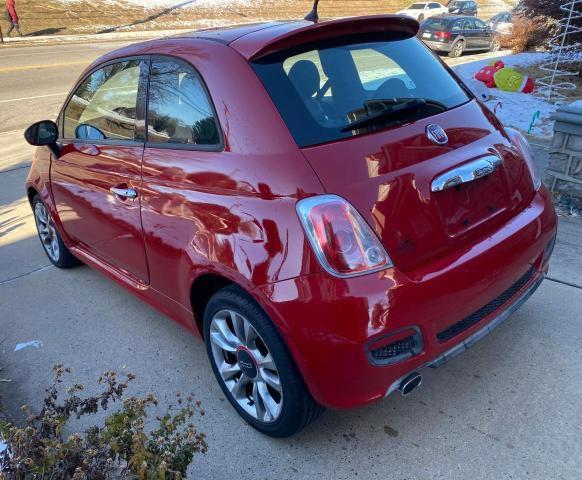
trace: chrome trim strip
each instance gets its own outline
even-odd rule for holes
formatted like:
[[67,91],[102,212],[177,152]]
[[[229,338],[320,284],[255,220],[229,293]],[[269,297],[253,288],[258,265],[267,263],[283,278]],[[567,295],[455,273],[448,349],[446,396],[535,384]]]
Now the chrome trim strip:
[[498,169],[502,164],[500,157],[493,155],[488,155],[466,163],[448,171],[440,175],[433,180],[431,184],[431,192],[436,192],[443,191],[461,184],[466,183],[488,176]]
[[397,390],[402,381],[408,377],[413,372],[418,371],[426,367],[437,368],[466,350],[482,339],[504,322],[528,300],[538,288],[546,277],[546,273],[540,273],[537,279],[512,303],[504,310],[499,313],[496,317],[476,332],[460,343],[456,345],[439,356],[435,359],[421,366],[414,369],[391,384],[387,391],[385,397]]

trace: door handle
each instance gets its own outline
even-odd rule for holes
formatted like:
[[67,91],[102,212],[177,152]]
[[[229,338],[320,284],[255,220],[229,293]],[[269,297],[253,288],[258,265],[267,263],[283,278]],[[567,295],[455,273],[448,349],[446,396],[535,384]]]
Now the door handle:
[[111,187],[110,192],[117,196],[122,198],[135,199],[138,195],[136,190],[129,188],[124,188]]
[[468,162],[441,175],[434,179],[431,184],[431,192],[443,191],[461,184],[473,181],[490,175],[500,167],[502,163],[501,158],[495,155],[489,155],[473,161]]

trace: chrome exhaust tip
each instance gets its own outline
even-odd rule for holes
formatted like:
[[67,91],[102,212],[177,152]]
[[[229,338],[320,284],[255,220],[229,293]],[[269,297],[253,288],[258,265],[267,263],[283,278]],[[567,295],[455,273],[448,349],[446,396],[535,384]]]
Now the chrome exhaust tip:
[[402,381],[398,387],[399,392],[405,397],[422,384],[422,377],[419,373],[415,372],[408,376]]

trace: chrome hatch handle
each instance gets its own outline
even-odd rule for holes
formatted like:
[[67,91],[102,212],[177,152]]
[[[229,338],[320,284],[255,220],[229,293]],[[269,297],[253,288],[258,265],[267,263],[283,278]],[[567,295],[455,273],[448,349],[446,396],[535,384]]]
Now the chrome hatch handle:
[[466,163],[460,166],[450,170],[440,175],[431,182],[431,192],[436,192],[443,191],[461,184],[470,182],[488,176],[498,169],[502,164],[501,158],[495,155],[489,155]]

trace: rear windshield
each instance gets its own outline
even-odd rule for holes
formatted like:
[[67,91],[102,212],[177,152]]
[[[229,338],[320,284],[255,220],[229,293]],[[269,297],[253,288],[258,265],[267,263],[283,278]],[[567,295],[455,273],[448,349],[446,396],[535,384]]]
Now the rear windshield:
[[421,3],[417,3],[413,4],[406,8],[409,10],[420,9],[424,9],[426,5],[427,4]]
[[424,29],[439,30],[446,30],[449,28],[450,20],[442,18],[431,18],[427,20],[426,20],[422,26]]
[[[308,45],[299,50],[280,52],[251,63],[254,69],[272,98],[298,145],[304,147],[329,142],[362,134],[382,128],[389,128],[440,113],[469,101],[468,95],[426,47],[416,38],[382,40],[359,37],[340,41]],[[349,128],[353,124],[359,128]]]

